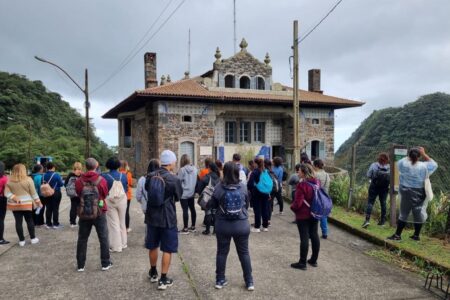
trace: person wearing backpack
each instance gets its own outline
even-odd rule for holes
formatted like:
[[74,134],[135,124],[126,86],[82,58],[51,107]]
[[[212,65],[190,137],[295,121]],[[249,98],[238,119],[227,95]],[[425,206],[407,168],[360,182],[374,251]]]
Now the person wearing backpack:
[[111,252],[122,252],[123,249],[127,248],[127,232],[125,220],[126,218],[127,198],[128,184],[127,177],[118,171],[121,165],[120,161],[115,157],[111,157],[106,163],[106,167],[110,172],[103,173],[102,176],[107,182],[108,188],[108,194],[106,198],[106,201],[108,208],[106,215],[108,228],[109,241]]
[[215,225],[217,244],[216,267],[216,280],[215,289],[221,289],[226,286],[228,282],[225,276],[226,262],[230,247],[231,239],[233,239],[235,244],[243,272],[244,279],[247,290],[254,291],[254,285],[252,273],[251,261],[248,244],[250,232],[250,228],[247,211],[249,204],[247,189],[240,179],[240,169],[238,165],[233,162],[227,162],[224,167],[224,177],[221,183],[216,186],[212,197],[207,205],[208,209],[217,209]]
[[[324,164],[322,160],[321,159],[317,159],[313,162],[316,178],[320,181],[320,185],[328,195],[330,183],[331,180],[329,175],[324,169]],[[327,240],[328,236],[328,216],[324,217],[320,220],[320,226],[322,233],[322,238]]]
[[[160,156],[160,160],[161,168],[149,174],[146,182],[148,201],[145,219],[147,226],[146,248],[149,250],[150,268],[148,275],[152,283],[158,282],[158,290],[164,290],[173,285],[173,279],[167,277],[170,265],[172,254],[178,252],[178,236],[176,210],[175,202],[181,199],[183,190],[180,179],[176,175],[172,173],[176,166],[176,154],[169,150],[164,150]],[[158,260],[159,248],[163,253],[161,263],[161,276],[158,281],[158,274],[156,266]]]
[[44,169],[42,165],[41,164],[37,164],[33,167],[31,177],[33,180],[36,192],[39,195],[42,206],[38,214],[34,213],[33,216],[35,227],[40,227],[44,225],[45,224],[44,219],[45,208],[46,206],[44,199],[45,198],[41,196],[40,189],[42,182],[42,178]]
[[132,174],[130,170],[128,162],[125,160],[120,160],[121,166],[119,172],[125,175],[127,179],[127,187],[128,185],[127,192],[127,205],[126,210],[125,221],[126,229],[127,233],[132,231],[130,227],[130,217],[129,210],[132,198],[132,191],[133,183]]
[[366,217],[364,222],[361,228],[367,228],[370,224],[370,219],[374,203],[377,197],[379,198],[381,209],[381,214],[380,219],[378,223],[379,226],[384,226],[386,219],[386,200],[389,192],[390,178],[390,172],[389,157],[387,153],[380,153],[378,156],[378,160],[370,165],[367,175],[371,182],[369,187],[368,194],[368,201],[366,209]]
[[[198,171],[196,167],[191,164],[188,154],[183,154],[180,159],[180,168],[177,175],[181,181],[182,185],[183,191],[182,197],[180,201],[183,212],[183,223],[184,227],[180,232],[180,234],[188,234],[196,231],[195,227],[196,221],[195,198],[194,200],[195,188],[197,183]],[[191,213],[191,227],[188,227],[189,215],[189,209]]]
[[262,220],[263,232],[267,232],[269,224],[269,200],[273,187],[273,182],[268,171],[264,166],[264,159],[257,157],[255,160],[256,167],[253,171],[247,184],[247,188],[251,191],[253,207],[255,218],[254,228],[251,229],[252,232],[257,233],[261,233],[261,218]]
[[271,224],[271,219],[273,211],[275,197],[276,195],[279,191],[280,185],[278,181],[278,179],[276,175],[272,170],[273,169],[272,165],[272,161],[269,159],[265,159],[264,161],[264,165],[265,169],[268,173],[273,183],[272,186],[272,190],[270,193],[270,195],[268,203],[268,225],[270,228]]
[[279,207],[279,215],[283,215],[284,202],[282,197],[283,181],[286,181],[287,174],[284,169],[283,164],[283,159],[280,157],[274,157],[273,160],[273,164],[272,171],[275,175],[278,181],[279,187],[278,185],[278,190],[274,195],[274,199],[278,199],[277,200]]
[[[220,181],[220,171],[216,164],[212,162],[209,165],[209,171],[207,175],[202,179],[197,181],[196,189],[196,193],[200,195],[201,199],[204,195],[202,194],[207,192],[205,190],[208,186],[208,192],[211,196],[215,187]],[[214,226],[215,213],[216,213],[215,209],[210,209],[204,208],[205,212],[204,222],[203,222],[206,227],[202,234],[205,235],[209,235],[211,232],[209,227]],[[215,228],[213,232],[215,232]]]
[[[295,213],[300,239],[300,258],[298,262],[291,264],[291,267],[296,269],[307,270],[307,263],[313,267],[318,267],[317,262],[320,249],[320,241],[318,233],[318,228],[319,220],[313,217],[311,213],[311,207],[313,203],[314,195],[314,185],[320,185],[320,182],[316,179],[313,167],[309,164],[302,163],[300,166],[299,176],[302,180],[298,184],[296,190],[295,198],[291,206],[291,210]],[[309,245],[309,240],[311,240],[312,254],[309,260],[307,260]]]
[[[145,187],[146,179],[147,179],[147,175],[141,176],[138,181],[136,191],[136,200],[141,204],[141,208],[144,214],[145,215],[147,208],[147,204],[148,200],[147,191]],[[155,159],[151,159],[148,165],[147,172],[147,174],[149,174],[155,171],[160,168],[159,160]]]
[[5,174],[5,165],[1,160],[0,163],[0,245],[4,245],[9,244],[9,241],[5,240],[4,237],[4,222],[7,210],[7,198],[6,198],[4,193],[5,189],[5,187],[8,181],[8,177]]
[[64,185],[64,183],[59,173],[55,172],[55,166],[52,162],[48,162],[46,165],[47,172],[42,176],[42,182],[40,190],[46,204],[46,229],[60,229],[64,227],[59,222],[59,211],[60,203],[62,198],[61,189]]
[[82,173],[82,164],[79,162],[75,162],[73,166],[73,171],[69,173],[65,180],[66,194],[70,198],[71,204],[69,216],[70,227],[73,228],[77,227],[76,216],[77,218],[77,206],[79,202],[79,198],[76,192],[75,183]]
[[108,208],[105,200],[108,193],[108,188],[106,180],[95,171],[99,163],[93,158],[88,158],[85,162],[86,172],[79,177],[75,183],[75,187],[78,198],[77,208],[77,212],[79,219],[79,225],[76,257],[77,261],[77,268],[78,272],[84,272],[85,268],[88,240],[93,226],[95,227],[100,245],[100,253],[101,267],[102,271],[106,271],[112,267],[112,263],[110,257],[107,222],[105,214]]

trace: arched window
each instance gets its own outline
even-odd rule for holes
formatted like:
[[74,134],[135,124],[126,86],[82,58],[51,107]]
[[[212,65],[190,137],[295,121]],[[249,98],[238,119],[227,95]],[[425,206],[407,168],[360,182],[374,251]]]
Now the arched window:
[[194,154],[195,156],[194,149],[194,143],[188,141],[186,142],[182,142],[180,146],[180,157],[185,154],[187,154],[189,157],[192,163],[195,164],[194,158],[195,159]]
[[240,79],[240,88],[243,89],[250,89],[250,78],[247,76],[242,76]]
[[265,82],[264,78],[258,76],[257,79],[257,89],[260,90],[265,90]]
[[233,75],[226,75],[225,78],[225,88],[234,88],[235,86],[235,79]]

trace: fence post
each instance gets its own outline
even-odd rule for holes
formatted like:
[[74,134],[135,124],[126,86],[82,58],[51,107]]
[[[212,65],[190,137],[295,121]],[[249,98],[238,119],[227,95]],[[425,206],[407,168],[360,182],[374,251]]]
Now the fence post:
[[348,205],[348,209],[350,209],[352,204],[352,200],[354,188],[355,181],[356,163],[356,145],[355,143],[352,147],[352,163],[351,170],[350,185],[349,190]]

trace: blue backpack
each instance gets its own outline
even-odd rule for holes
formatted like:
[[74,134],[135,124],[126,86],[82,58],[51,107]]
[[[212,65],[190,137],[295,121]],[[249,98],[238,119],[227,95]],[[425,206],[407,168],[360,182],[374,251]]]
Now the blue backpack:
[[271,194],[271,193],[273,189],[273,182],[272,178],[267,170],[265,170],[261,173],[259,181],[256,185],[257,190],[262,193],[265,194]]
[[313,184],[307,181],[305,182],[310,185],[313,189],[313,200],[311,206],[305,199],[304,202],[310,208],[312,217],[319,220],[323,218],[328,216],[331,212],[333,206],[332,201],[328,194],[324,190],[324,189],[317,184]]
[[147,177],[145,186],[147,191],[147,200],[148,198],[147,206],[150,207],[159,207],[163,205],[165,201],[165,182],[163,177],[157,172],[148,175]]
[[241,214],[243,206],[243,202],[241,196],[240,190],[240,186],[235,187],[224,187],[225,191],[225,194],[219,206],[222,212],[226,219],[233,220],[238,219]]

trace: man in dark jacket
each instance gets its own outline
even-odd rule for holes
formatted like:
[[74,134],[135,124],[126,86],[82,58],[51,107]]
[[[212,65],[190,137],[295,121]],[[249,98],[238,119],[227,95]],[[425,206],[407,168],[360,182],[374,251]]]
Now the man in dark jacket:
[[[158,282],[158,290],[164,290],[169,286],[173,286],[173,279],[166,277],[169,269],[172,253],[177,253],[178,247],[178,235],[175,202],[180,200],[182,195],[182,187],[180,179],[172,173],[176,165],[176,156],[171,150],[166,150],[161,153],[160,160],[161,168],[149,176],[158,174],[164,179],[164,203],[157,207],[150,205],[150,198],[147,207],[145,219],[147,226],[146,248],[149,249],[150,264],[151,268],[149,272],[149,276],[152,283]],[[161,270],[161,276],[158,281],[158,273],[156,267],[160,247],[163,252]]]
[[[77,257],[78,271],[83,272],[85,268],[87,245],[92,226],[96,227],[97,234],[99,238],[102,270],[105,271],[112,267],[112,263],[110,258],[107,222],[105,213],[107,208],[105,203],[100,214],[95,220],[87,220],[79,219],[79,227],[77,247]],[[98,166],[98,162],[93,158],[88,158],[85,163],[87,172],[81,175],[79,179],[75,182],[75,187],[77,195],[81,197],[83,191],[84,183],[88,182],[97,183],[97,188],[99,196],[99,201],[105,199],[108,193],[108,187],[105,179],[101,177],[95,171]],[[77,198],[79,202],[81,198]]]

